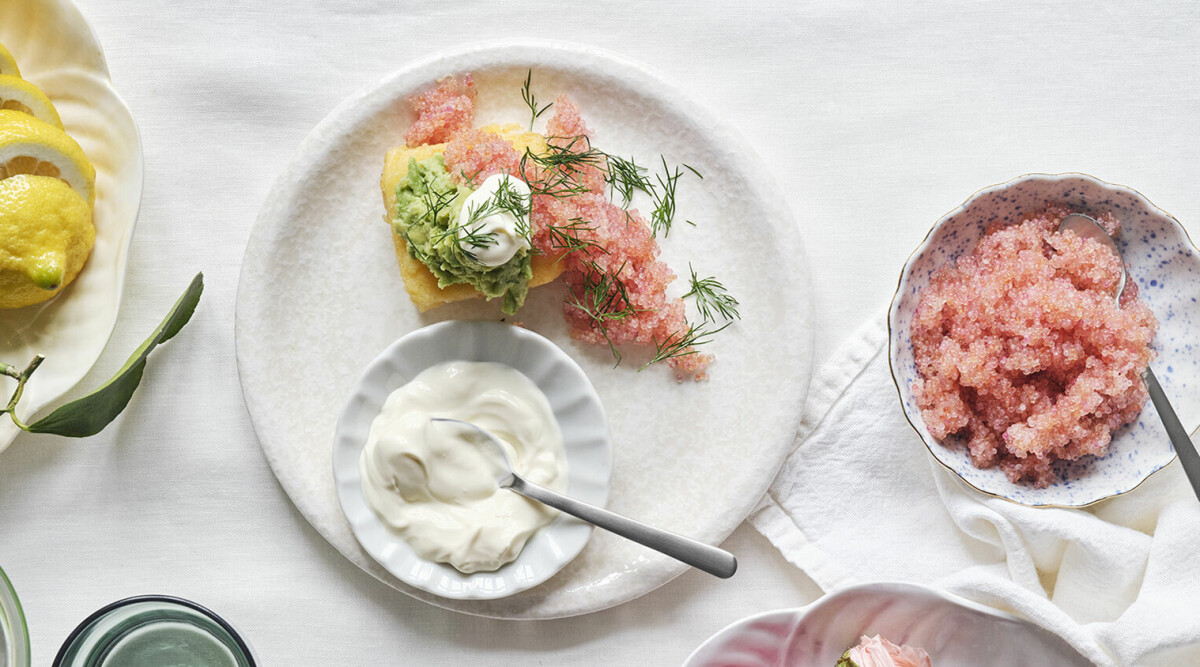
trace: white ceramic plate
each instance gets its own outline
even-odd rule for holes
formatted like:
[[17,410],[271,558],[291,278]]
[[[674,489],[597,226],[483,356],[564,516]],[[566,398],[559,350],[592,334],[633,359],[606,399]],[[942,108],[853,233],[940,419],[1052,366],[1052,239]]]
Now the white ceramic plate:
[[[28,384],[18,410],[26,419],[61,396],[83,378],[101,354],[114,327],[123,290],[127,257],[142,193],[143,166],[141,142],[130,111],[111,86],[104,56],[94,33],[76,7],[67,0],[0,0],[0,40],[13,54],[24,78],[39,86],[56,105],[67,132],[78,142],[96,168],[95,246],[87,263],[74,282],[49,302],[21,309],[0,311],[0,360],[22,367],[38,353],[47,357]],[[0,421],[0,450],[6,449],[19,431],[6,417]],[[0,393],[6,401],[16,383],[13,379],[0,376]]]
[[498,362],[516,369],[535,383],[548,400],[562,433],[568,473],[567,495],[598,506],[607,504],[612,458],[607,422],[600,400],[581,368],[553,343],[531,331],[496,322],[448,321],[425,327],[402,337],[368,365],[339,418],[333,445],[333,470],[339,501],[361,546],[398,579],[428,592],[453,599],[491,599],[509,596],[540,584],[556,574],[585,547],[593,526],[564,515],[532,536],[516,560],[493,572],[461,573],[452,566],[423,559],[381,521],[364,499],[359,462],[371,425],[391,393],[431,366],[453,360]]
[[554,342],[581,365],[593,383],[609,417],[614,454],[610,510],[713,544],[726,538],[760,499],[793,444],[812,368],[811,294],[804,252],[787,199],[744,141],[677,89],[634,62],[587,47],[525,41],[474,46],[437,54],[401,69],[343,102],[312,131],[266,198],[246,249],[237,301],[236,344],[243,394],[264,453],[284,489],[311,524],[351,561],[398,590],[462,612],[510,618],[550,618],[597,611],[647,593],[684,571],[680,563],[603,531],[597,531],[579,557],[545,584],[501,600],[442,600],[397,580],[360,547],[338,505],[331,473],[331,444],[337,415],[367,362],[401,335],[442,319],[502,319],[497,303],[457,303],[419,315],[402,288],[378,186],[383,157],[414,119],[406,100],[448,74],[472,72],[479,90],[476,123],[528,119],[519,91],[528,69],[533,68],[534,94],[546,101],[566,92],[577,102],[599,148],[657,165],[659,154],[697,168],[705,177],[679,182],[678,211],[697,226],[680,225],[662,245],[664,261],[686,276],[689,260],[701,275],[717,275],[740,301],[742,318],[709,346],[718,357],[709,382],[677,384],[665,366],[636,372],[643,355],[630,353],[617,369],[607,349],[571,340],[561,314],[562,285],[534,289],[517,320]]
[[1026,505],[1080,507],[1129,491],[1176,457],[1154,405],[1148,403],[1135,423],[1115,432],[1107,455],[1057,464],[1060,480],[1043,489],[1011,482],[999,468],[981,469],[974,467],[965,447],[941,444],[928,433],[911,391],[916,372],[909,332],[911,317],[933,272],[960,255],[971,251],[987,226],[994,221],[1016,221],[1054,201],[1077,211],[1095,216],[1111,211],[1122,223],[1121,250],[1130,268],[1130,279],[1138,281],[1139,295],[1156,314],[1160,328],[1152,345],[1158,355],[1151,365],[1187,430],[1194,431],[1200,422],[1200,347],[1193,344],[1200,322],[1200,254],[1179,222],[1134,190],[1104,182],[1084,174],[1032,174],[982,190],[940,220],[906,264],[889,315],[891,368],[906,415],[934,457],[976,489]]
[[769,612],[752,616],[726,627],[702,644],[687,660],[684,667],[832,667],[847,649],[857,644],[861,636],[881,635],[892,642],[922,648],[929,654],[933,667],[1022,667],[1044,665],[1089,667],[1092,663],[1057,636],[1025,620],[934,589],[902,583],[876,583],[851,586],[825,596],[807,607]]

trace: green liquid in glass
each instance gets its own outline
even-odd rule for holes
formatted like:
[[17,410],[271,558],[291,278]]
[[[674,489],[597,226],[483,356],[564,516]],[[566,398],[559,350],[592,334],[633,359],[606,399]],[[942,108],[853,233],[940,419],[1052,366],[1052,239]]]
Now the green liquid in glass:
[[224,644],[205,630],[187,622],[179,621],[164,621],[147,624],[128,633],[109,649],[102,662],[102,667],[237,667],[238,661]]

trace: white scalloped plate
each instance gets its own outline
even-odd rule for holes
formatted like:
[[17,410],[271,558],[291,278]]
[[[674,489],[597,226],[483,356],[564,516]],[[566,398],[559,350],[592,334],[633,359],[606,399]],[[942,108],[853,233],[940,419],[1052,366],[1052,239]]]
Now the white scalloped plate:
[[685,667],[832,667],[847,649],[857,644],[862,635],[873,636],[878,634],[891,641],[924,649],[935,667],[1021,667],[1044,665],[1088,667],[1093,664],[1061,638],[1022,618],[992,609],[953,595],[922,586],[900,583],[872,583],[848,587],[826,595],[807,607],[766,612],[737,621],[706,640],[685,662]]
[[[77,7],[65,0],[0,0],[0,40],[16,58],[22,77],[39,86],[56,105],[68,134],[76,139],[96,168],[95,246],[87,263],[74,282],[49,302],[21,309],[0,311],[0,360],[22,367],[39,352],[47,358],[28,384],[18,410],[26,419],[62,396],[84,377],[101,354],[115,325],[123,288],[129,248],[142,194],[143,163],[140,139],[130,111],[112,87],[103,53],[94,34]],[[0,452],[7,447],[20,431],[6,418],[0,421]],[[0,377],[0,394],[7,398],[16,384],[11,378]]]
[[383,351],[364,371],[340,417],[334,439],[333,468],[338,497],[356,538],[371,556],[396,577],[427,592],[454,599],[493,599],[512,595],[542,583],[561,570],[586,546],[593,526],[564,515],[534,534],[516,560],[493,572],[461,573],[450,565],[429,561],[417,555],[403,538],[390,530],[364,500],[359,462],[372,423],[390,394],[427,368],[448,361],[487,361],[501,363],[516,369],[533,381],[547,398],[561,430],[567,464],[569,496],[601,507],[607,503],[612,464],[612,453],[605,414],[599,398],[580,366],[546,338],[525,329],[496,322],[446,321],[409,333]]
[[532,67],[535,95],[548,101],[561,92],[574,98],[601,149],[657,165],[658,155],[696,167],[705,177],[679,182],[677,208],[697,226],[680,225],[662,245],[665,262],[686,276],[689,259],[700,274],[718,276],[741,302],[742,318],[709,346],[718,357],[709,382],[677,384],[666,367],[635,370],[644,356],[630,353],[618,369],[607,349],[571,340],[561,314],[562,285],[533,289],[518,318],[526,327],[546,337],[579,363],[598,392],[610,420],[614,461],[609,509],[712,544],[726,539],[759,500],[793,445],[812,370],[813,332],[808,268],[788,199],[743,140],[673,86],[635,62],[584,46],[526,40],[473,46],[439,53],[399,70],[343,102],[312,131],[266,198],[247,246],[237,298],[236,337],[239,372],[247,407],[268,462],[292,501],[319,532],[350,560],[397,590],[458,611],[506,618],[553,618],[597,611],[645,594],[683,572],[685,565],[604,531],[597,531],[577,558],[545,584],[498,600],[447,600],[400,582],[361,548],[337,502],[330,461],[336,418],[364,367],[382,349],[407,332],[444,319],[502,319],[497,303],[457,303],[420,315],[408,299],[399,276],[378,187],[383,158],[414,118],[405,100],[448,74],[473,72],[479,92],[477,122],[519,122],[529,115],[520,98],[521,81]]

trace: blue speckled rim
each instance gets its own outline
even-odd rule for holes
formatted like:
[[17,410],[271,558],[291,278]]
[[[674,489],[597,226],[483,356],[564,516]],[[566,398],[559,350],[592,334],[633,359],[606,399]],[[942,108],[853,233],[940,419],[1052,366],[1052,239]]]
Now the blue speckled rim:
[[[963,210],[980,196],[993,191],[1002,190],[1021,182],[1037,179],[1060,180],[1073,177],[1091,180],[1105,187],[1123,189],[1141,198],[1152,208],[1162,212],[1181,232],[1193,249],[1200,251],[1184,226],[1175,216],[1155,205],[1143,194],[1134,188],[1104,181],[1092,175],[1080,172],[1066,172],[1057,174],[1039,173],[1027,173],[1005,182],[984,187],[974,192],[959,205],[939,217],[922,240],[909,255],[902,266],[897,282],[896,291],[889,305],[887,319],[889,372],[906,421],[917,435],[935,461],[954,474],[958,479],[977,492],[1015,504],[1034,508],[1077,509],[1087,508],[1134,491],[1160,471],[1168,467],[1177,459],[1177,454],[1160,467],[1152,471],[1130,488],[1079,505],[1064,505],[1049,503],[1024,503],[1005,496],[985,490],[965,478],[936,455],[920,430],[903,408],[903,393],[898,383],[896,369],[893,364],[893,332],[891,314],[899,297],[909,267],[914,259],[926,246],[934,234],[944,221]],[[1191,435],[1193,441],[1200,433],[1199,429]]]

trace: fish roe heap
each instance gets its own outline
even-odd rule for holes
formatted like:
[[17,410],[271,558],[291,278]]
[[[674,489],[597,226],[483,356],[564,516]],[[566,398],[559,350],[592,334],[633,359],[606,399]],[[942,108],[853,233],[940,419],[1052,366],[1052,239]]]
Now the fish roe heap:
[[471,129],[476,91],[470,74],[462,78],[448,77],[439,81],[437,87],[410,100],[418,116],[417,119],[404,135],[406,143],[409,147],[448,141],[454,134]]
[[[662,346],[683,340],[689,330],[683,299],[666,295],[667,285],[677,277],[658,257],[660,249],[649,224],[636,210],[627,210],[611,202],[605,194],[607,161],[602,153],[591,149],[590,132],[577,107],[564,95],[559,95],[547,125],[547,142],[557,154],[574,153],[580,157],[561,164],[539,163],[520,154],[501,137],[471,128],[475,91],[470,79],[443,79],[436,89],[412,99],[419,118],[404,136],[409,146],[445,142],[444,163],[454,179],[477,182],[499,172],[525,179],[532,191],[530,222],[532,247],[538,252],[561,257],[569,295],[562,307],[573,339],[616,347],[629,343]],[[712,357],[686,345],[666,361],[679,378],[705,379]],[[563,243],[565,233],[577,248],[571,253]]]
[[[1122,267],[1119,259],[1100,242],[1056,230],[1068,209],[1052,205],[1018,224],[991,226],[970,254],[935,272],[914,313],[911,337],[919,377],[912,386],[929,433],[939,440],[955,434],[965,437],[973,464],[983,469],[998,465],[1012,481],[1044,487],[1056,480],[1053,463],[1106,453],[1112,430],[1134,421],[1148,398],[1141,375],[1153,356],[1150,344],[1158,327],[1152,311],[1138,299],[1136,281],[1128,281],[1119,306],[1113,298]],[[1116,219],[1108,213],[1097,220],[1113,235],[1119,231]]]

